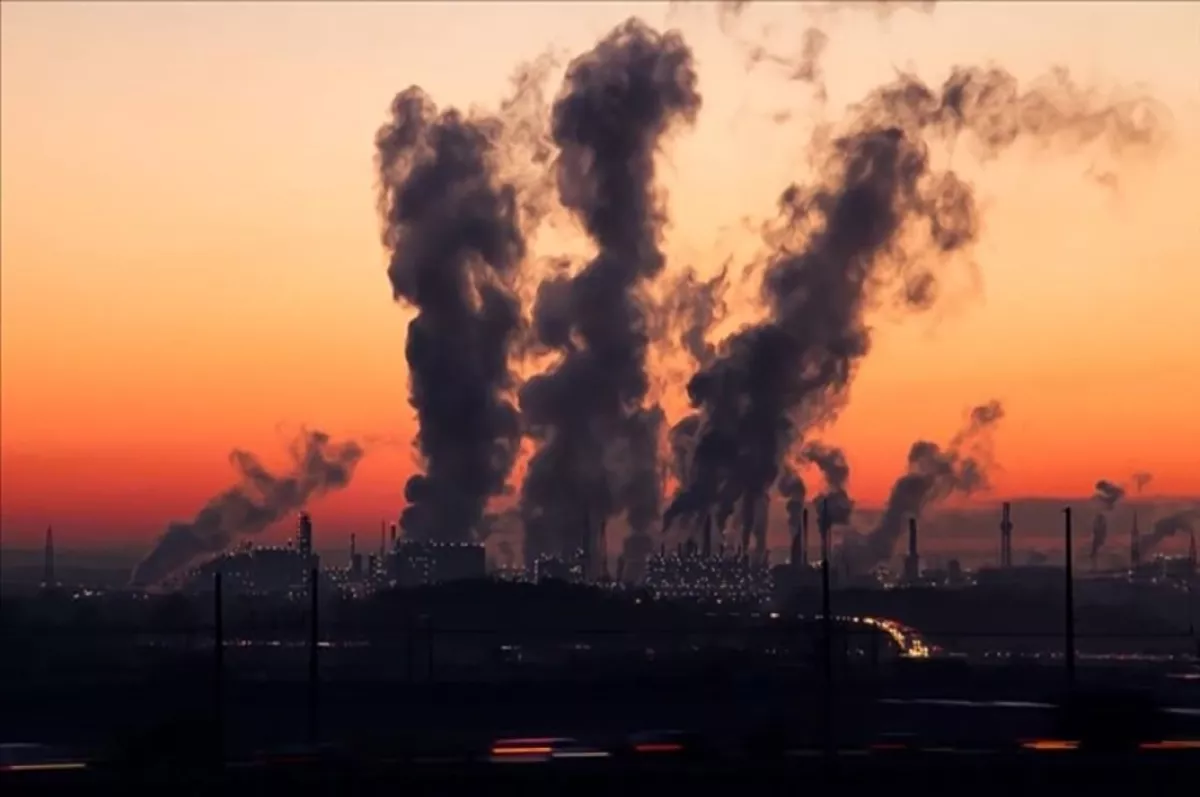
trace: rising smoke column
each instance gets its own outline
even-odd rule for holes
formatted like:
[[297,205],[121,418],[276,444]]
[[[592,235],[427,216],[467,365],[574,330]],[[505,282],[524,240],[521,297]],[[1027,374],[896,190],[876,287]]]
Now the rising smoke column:
[[988,488],[988,469],[991,463],[991,432],[1005,412],[999,402],[994,401],[972,408],[966,427],[957,434],[945,449],[930,441],[918,441],[913,444],[908,455],[907,472],[894,483],[882,518],[872,531],[844,550],[844,554],[856,569],[864,570],[890,559],[896,541],[903,535],[909,518],[919,518],[926,509],[955,493],[968,495]]
[[1131,477],[1137,493],[1141,494],[1145,486],[1149,484],[1153,479],[1153,474],[1143,471],[1132,473]]
[[230,454],[230,461],[238,473],[238,482],[207,502],[191,522],[172,522],[151,551],[134,569],[131,579],[132,585],[144,587],[157,584],[199,558],[221,553],[240,536],[260,533],[290,513],[300,510],[311,499],[347,486],[364,451],[355,441],[333,444],[327,434],[315,430],[304,433],[289,449],[292,467],[285,475],[271,474],[252,453],[236,450]]
[[1106,541],[1108,524],[1106,515],[1112,512],[1125,493],[1124,488],[1113,482],[1103,479],[1095,482],[1093,500],[1101,505],[1101,514],[1097,515],[1093,523],[1093,532],[1090,553],[1090,558],[1094,561]]
[[825,489],[815,499],[818,505],[823,505],[828,522],[832,525],[843,525],[849,523],[855,504],[849,495],[847,487],[850,473],[850,468],[843,451],[839,448],[825,445],[819,442],[813,442],[805,446],[802,453],[803,458],[817,466],[825,483]]
[[947,144],[964,137],[982,159],[992,158],[1024,137],[1075,147],[1098,140],[1117,150],[1132,143],[1154,145],[1160,138],[1152,104],[1142,102],[1098,103],[1093,93],[1080,89],[1061,71],[1022,92],[1013,76],[998,68],[956,68],[938,90],[907,74],[871,92],[831,136],[816,136],[809,151],[816,175],[810,186],[792,185],[780,196],[781,219],[765,238],[771,248],[761,292],[769,317],[737,333],[722,343],[717,357],[690,380],[687,394],[700,419],[689,477],[666,511],[666,521],[715,509],[718,517],[728,516],[734,502],[755,502],[775,479],[784,455],[807,431],[832,418],[845,400],[858,363],[869,351],[871,339],[864,312],[889,298],[902,307],[920,311],[932,305],[937,293],[936,268],[966,251],[977,238],[980,224],[971,187],[951,171],[936,171],[930,164],[928,142]]
[[649,334],[644,286],[662,271],[664,259],[658,245],[665,214],[654,188],[654,158],[665,135],[680,123],[691,124],[701,106],[691,52],[677,32],[659,33],[634,18],[616,28],[587,53],[569,64],[562,91],[552,107],[552,136],[560,151],[555,167],[561,202],[579,218],[599,253],[574,276],[558,275],[540,284],[534,308],[534,325],[541,347],[562,353],[558,363],[523,385],[520,399],[524,421],[539,447],[530,462],[521,497],[526,526],[526,558],[575,546],[586,524],[595,527],[606,518],[626,510],[631,527],[630,555],[649,549],[646,522],[661,510],[656,448],[662,412],[644,406],[649,385],[646,363]]
[[513,386],[508,360],[509,350],[521,322],[520,307],[511,287],[525,250],[516,210],[516,189],[495,179],[496,142],[501,128],[495,121],[467,118],[454,109],[440,112],[420,89],[414,86],[397,95],[392,104],[392,120],[377,133],[376,143],[385,244],[390,253],[388,274],[394,297],[417,309],[408,329],[405,352],[410,374],[410,398],[420,426],[416,441],[425,471],[411,477],[404,488],[408,505],[400,518],[405,535],[418,540],[467,541],[476,532],[489,497],[502,493],[520,444],[519,416],[509,396]]
[[1180,532],[1194,533],[1196,528],[1200,523],[1200,508],[1191,508],[1167,516],[1156,521],[1150,533],[1141,539],[1141,551],[1143,556],[1147,555],[1166,539]]

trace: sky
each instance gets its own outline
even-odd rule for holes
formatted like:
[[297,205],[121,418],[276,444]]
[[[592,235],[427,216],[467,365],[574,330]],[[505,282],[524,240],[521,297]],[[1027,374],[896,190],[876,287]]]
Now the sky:
[[[442,105],[493,107],[504,95],[514,68],[553,47],[577,55],[630,14],[681,29],[696,53],[705,106],[696,129],[674,140],[659,165],[672,219],[666,246],[672,265],[710,272],[746,242],[739,218],[766,218],[785,183],[801,179],[809,94],[760,70],[750,72],[711,8],[647,3],[203,3],[4,3],[0,8],[0,524],[5,544],[34,543],[51,522],[61,543],[148,542],[171,519],[185,519],[232,478],[226,455],[237,446],[277,463],[301,426],[373,441],[351,487],[311,507],[318,526],[348,533],[396,517],[414,460],[403,348],[408,312],[392,300],[376,215],[372,140],[395,93],[417,83]],[[949,439],[971,405],[997,397],[1009,411],[997,435],[993,500],[1009,496],[1086,496],[1097,479],[1125,480],[1137,469],[1155,473],[1148,495],[1200,496],[1200,227],[1194,219],[1200,172],[1200,5],[1189,3],[961,3],[879,19],[869,13],[842,13],[827,24],[830,106],[847,103],[904,68],[937,82],[953,64],[995,62],[1028,79],[1057,64],[1102,91],[1139,88],[1171,109],[1171,141],[1161,151],[1119,163],[1117,189],[1088,176],[1092,164],[1082,156],[1024,151],[979,169],[976,185],[986,212],[973,278],[959,280],[934,312],[917,318],[877,317],[874,350],[861,368],[846,410],[822,438],[846,449],[853,469],[851,492],[866,505],[882,503],[913,439]],[[747,12],[745,33],[773,21],[774,42],[798,41],[806,17],[781,2]],[[770,121],[783,108],[795,115],[786,125]]]

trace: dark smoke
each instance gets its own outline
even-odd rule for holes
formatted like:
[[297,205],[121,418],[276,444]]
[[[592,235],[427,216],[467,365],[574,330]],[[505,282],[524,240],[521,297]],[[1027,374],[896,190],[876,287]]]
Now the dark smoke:
[[715,348],[706,337],[714,325],[724,320],[728,311],[725,297],[728,289],[727,268],[707,280],[700,279],[692,269],[687,269],[671,283],[669,294],[661,309],[666,319],[666,328],[671,331],[678,331],[680,347],[686,352],[697,366],[704,366],[715,357]]
[[1146,485],[1147,485],[1153,480],[1153,474],[1143,471],[1133,473],[1131,479],[1133,482],[1137,493],[1140,494]]
[[790,464],[784,462],[777,485],[777,490],[784,500],[788,521],[788,527],[791,534],[797,533],[801,525],[806,501],[806,488],[803,481]]
[[850,468],[843,452],[840,448],[828,446],[818,442],[814,442],[805,446],[802,453],[803,458],[817,466],[824,480],[825,490],[815,498],[818,505],[823,506],[826,519],[831,526],[835,526],[848,524],[853,512],[854,504],[847,491]]
[[909,74],[878,88],[854,107],[836,135],[815,137],[809,154],[817,175],[811,186],[791,185],[780,197],[781,220],[766,236],[771,249],[762,288],[768,319],[735,333],[720,346],[716,358],[688,382],[688,397],[700,419],[689,476],[667,510],[666,519],[698,516],[715,507],[718,518],[726,517],[737,502],[755,502],[776,479],[783,456],[811,430],[833,418],[846,399],[858,364],[871,348],[865,312],[888,299],[906,309],[925,310],[937,299],[937,267],[963,254],[977,240],[980,224],[971,187],[952,171],[936,171],[930,164],[928,142],[949,143],[963,136],[985,157],[994,156],[1023,138],[1076,146],[1100,140],[1116,149],[1133,142],[1152,143],[1157,139],[1157,120],[1144,103],[1099,104],[1061,72],[1025,91],[1002,69],[956,68],[940,89],[931,89]]
[[657,445],[662,417],[657,407],[644,407],[650,381],[645,368],[649,341],[645,286],[664,268],[659,243],[665,212],[655,190],[655,156],[665,135],[678,124],[693,122],[700,107],[691,52],[677,32],[659,33],[634,18],[619,26],[587,53],[569,64],[563,89],[552,108],[552,138],[560,150],[555,167],[561,203],[578,216],[599,252],[576,276],[556,275],[540,285],[534,308],[534,325],[541,347],[562,354],[556,365],[525,383],[520,396],[525,423],[539,446],[530,462],[521,500],[526,529],[526,558],[574,547],[586,523],[594,529],[606,518],[626,511],[631,528],[628,559],[650,548],[646,523],[660,512],[660,480],[657,476]]
[[260,533],[287,515],[303,508],[310,499],[347,486],[364,450],[354,441],[333,444],[325,433],[313,430],[304,434],[290,446],[291,470],[280,477],[267,470],[252,453],[234,449],[229,460],[238,473],[238,482],[207,502],[190,523],[172,522],[148,555],[134,569],[131,580],[132,585],[143,587],[156,585],[198,559],[223,552],[240,536]]
[[375,136],[385,243],[391,254],[388,272],[394,295],[418,310],[408,329],[406,350],[410,379],[410,400],[417,412],[419,431],[416,442],[424,461],[424,472],[410,478],[404,489],[408,505],[400,519],[406,536],[418,540],[466,541],[476,532],[489,497],[501,494],[519,448],[520,432],[518,414],[508,395],[513,387],[508,361],[509,348],[520,325],[520,308],[511,286],[525,250],[516,207],[516,189],[495,179],[495,143],[501,127],[493,120],[467,118],[454,109],[440,112],[419,88],[412,87],[397,95],[392,104],[392,120]]
[[1196,527],[1200,522],[1200,508],[1191,508],[1167,516],[1156,521],[1151,532],[1141,539],[1141,551],[1143,556],[1151,552],[1168,537],[1172,537],[1179,532],[1194,533]]
[[844,553],[851,566],[860,571],[891,559],[895,543],[904,534],[908,518],[920,518],[925,510],[955,493],[969,495],[988,488],[988,469],[991,459],[990,435],[996,423],[1003,418],[1003,409],[999,402],[993,401],[971,410],[967,426],[955,436],[944,450],[936,443],[925,441],[915,442],[909,451],[907,472],[895,482],[882,517],[875,529],[852,545],[847,545]]
[[1125,495],[1125,491],[1123,487],[1107,480],[1098,480],[1095,485],[1095,492],[1093,496],[1094,500],[1101,504],[1105,511],[1110,511],[1114,509],[1118,501]]

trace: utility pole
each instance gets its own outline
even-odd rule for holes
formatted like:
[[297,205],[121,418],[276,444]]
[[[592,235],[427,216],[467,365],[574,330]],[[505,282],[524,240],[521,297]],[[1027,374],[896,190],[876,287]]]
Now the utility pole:
[[1065,525],[1064,529],[1065,561],[1065,658],[1068,684],[1072,689],[1075,684],[1076,670],[1075,625],[1073,585],[1073,549],[1072,526],[1072,510],[1067,506],[1064,510]]
[[318,582],[319,572],[318,568],[314,567],[310,570],[309,578],[310,606],[309,680],[308,709],[310,743],[315,745],[318,739],[318,700],[319,666],[318,658],[319,642],[319,595]]
[[827,759],[831,763],[836,752],[834,737],[834,713],[835,703],[833,693],[833,623],[831,613],[830,569],[829,556],[831,547],[829,538],[831,526],[826,499],[822,499],[819,511],[819,530],[821,538],[822,558],[821,568],[822,598],[823,656],[824,692],[823,701],[824,746]]
[[216,751],[219,763],[224,760],[224,638],[223,615],[222,576],[221,572],[215,572],[214,577],[213,609],[214,613],[214,645],[213,700],[216,728]]

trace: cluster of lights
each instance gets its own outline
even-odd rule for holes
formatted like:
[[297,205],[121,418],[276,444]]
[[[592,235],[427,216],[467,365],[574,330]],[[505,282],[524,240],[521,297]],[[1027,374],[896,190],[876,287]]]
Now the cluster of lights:
[[773,586],[770,569],[752,562],[746,557],[732,557],[668,554],[652,556],[648,564],[647,586],[659,596],[742,600],[762,598],[771,593]]

